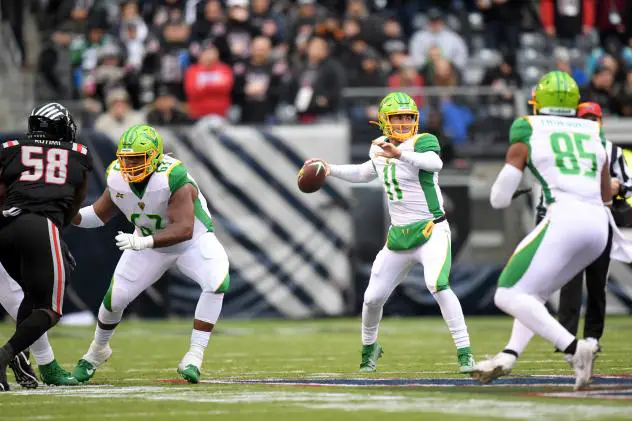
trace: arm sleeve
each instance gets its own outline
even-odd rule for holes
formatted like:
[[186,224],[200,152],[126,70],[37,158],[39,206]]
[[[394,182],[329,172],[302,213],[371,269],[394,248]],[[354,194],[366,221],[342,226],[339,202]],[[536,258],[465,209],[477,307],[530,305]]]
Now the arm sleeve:
[[434,152],[421,152],[423,153],[409,152],[402,152],[400,159],[402,161],[412,165],[418,169],[433,172],[437,172],[441,170],[443,165],[442,161],[438,154]]
[[359,165],[329,165],[331,176],[353,183],[360,183],[372,181],[373,179],[377,178],[377,172],[371,160]]
[[507,207],[510,205],[513,194],[518,187],[522,178],[522,171],[510,164],[505,164],[503,168],[498,175],[491,190],[490,201],[491,205],[494,209],[498,209]]

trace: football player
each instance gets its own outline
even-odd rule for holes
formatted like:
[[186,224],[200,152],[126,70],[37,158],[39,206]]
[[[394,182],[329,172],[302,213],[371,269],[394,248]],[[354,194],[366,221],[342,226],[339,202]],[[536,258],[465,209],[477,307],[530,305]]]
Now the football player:
[[106,174],[107,188],[93,205],[83,207],[72,223],[83,228],[96,228],[104,225],[119,211],[135,226],[135,233],[120,233],[116,237],[116,244],[123,252],[114,272],[110,286],[100,306],[95,336],[87,352],[71,372],[82,383],[93,377],[95,370],[110,358],[112,351],[109,342],[126,308],[139,294],[157,281],[167,269],[174,266],[201,286],[202,292],[196,308],[190,347],[178,366],[178,373],[191,384],[199,381],[204,352],[221,311],[224,294],[229,286],[229,263],[226,253],[214,234],[214,225],[203,195],[181,161],[163,154],[163,140],[155,129],[146,125],[136,125],[125,131],[120,140],[116,159],[109,166]]
[[[0,350],[0,391],[10,390],[6,378],[6,367],[19,353],[25,350],[57,323],[62,314],[64,291],[69,271],[69,261],[63,250],[64,245],[60,232],[77,212],[86,195],[88,176],[91,166],[87,148],[75,142],[76,126],[68,110],[58,103],[50,103],[35,108],[29,117],[27,139],[3,142],[0,152],[0,181],[7,188],[0,217],[0,262],[8,273],[22,288],[24,295],[16,315],[17,326],[14,334]],[[52,351],[47,358],[52,361]]]
[[[461,374],[470,372],[474,365],[469,336],[459,300],[449,286],[449,277],[451,266],[451,233],[443,206],[443,200],[438,181],[438,173],[443,167],[438,139],[433,135],[426,133],[418,134],[420,114],[415,102],[407,93],[395,92],[386,96],[379,105],[378,123],[383,135],[375,140],[370,148],[368,161],[359,165],[332,165],[325,163],[327,175],[355,183],[368,182],[379,177],[386,194],[391,223],[386,244],[374,261],[368,286],[365,292],[362,314],[362,353],[360,370],[364,372],[375,372],[377,359],[382,355],[383,349],[377,341],[379,324],[382,317],[383,307],[393,291],[403,280],[412,267],[419,262],[423,265],[425,284],[437,302],[457,349],[457,360]],[[308,160],[306,164],[316,161]]]
[[606,205],[612,204],[611,181],[607,156],[601,140],[599,123],[575,117],[580,95],[576,82],[566,72],[554,71],[543,76],[535,87],[533,102],[535,115],[517,118],[511,126],[509,137],[510,146],[506,155],[506,163],[493,185],[490,198],[491,205],[497,209],[509,206],[513,194],[520,184],[524,170],[528,169],[541,186],[547,207],[546,217],[519,244],[500,275],[495,300],[496,306],[515,318],[511,338],[507,347],[493,358],[477,363],[472,376],[485,384],[510,372],[519,356],[515,349],[524,349],[532,336],[532,332],[539,334],[565,353],[571,355],[576,377],[575,389],[582,388],[590,382],[594,357],[599,347],[595,342],[579,340],[550,315],[544,304],[548,298],[604,252],[609,238],[609,213]]
[[[78,385],[79,383],[69,372],[62,368],[56,360],[51,346],[46,333],[32,344],[29,349],[17,354],[9,364],[14,374],[16,380],[23,388],[35,388],[38,386],[37,377],[33,371],[32,367],[29,360],[30,353],[32,353],[38,366],[42,382],[46,384],[59,386],[66,385]],[[18,283],[10,277],[4,268],[0,265],[0,304],[6,311],[12,319],[16,320],[19,308],[24,296],[24,292]]]

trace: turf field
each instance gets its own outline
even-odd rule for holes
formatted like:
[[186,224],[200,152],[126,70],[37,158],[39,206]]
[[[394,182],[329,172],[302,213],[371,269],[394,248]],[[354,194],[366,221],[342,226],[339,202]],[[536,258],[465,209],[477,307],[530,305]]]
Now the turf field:
[[[188,385],[178,381],[176,366],[188,346],[191,321],[146,322],[126,320],[116,332],[112,342],[114,354],[111,360],[97,372],[91,384],[74,388],[41,387],[31,392],[12,384],[15,392],[0,394],[0,421],[44,420],[180,420],[193,419],[278,421],[283,420],[506,420],[632,420],[632,341],[632,317],[609,317],[603,343],[604,351],[596,362],[598,376],[591,392],[572,393],[571,370],[547,343],[537,337],[522,357],[513,375],[499,385],[477,386],[466,376],[456,375],[455,351],[442,320],[438,318],[385,319],[380,335],[386,353],[379,363],[377,373],[368,375],[357,372],[360,356],[358,319],[304,321],[221,321],[207,350],[202,384]],[[507,342],[511,319],[468,317],[476,358],[494,354]],[[50,336],[59,361],[68,369],[85,352],[92,338],[92,328],[56,327]],[[13,326],[0,323],[0,340],[5,341]]]

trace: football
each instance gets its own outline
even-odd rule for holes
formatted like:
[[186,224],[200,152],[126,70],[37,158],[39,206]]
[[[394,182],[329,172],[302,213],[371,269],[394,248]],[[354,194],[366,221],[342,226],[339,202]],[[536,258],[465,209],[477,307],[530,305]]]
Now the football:
[[317,161],[304,165],[301,169],[298,175],[298,186],[301,191],[305,193],[311,193],[315,192],[321,188],[325,181],[326,175],[326,167],[324,163],[320,161]]

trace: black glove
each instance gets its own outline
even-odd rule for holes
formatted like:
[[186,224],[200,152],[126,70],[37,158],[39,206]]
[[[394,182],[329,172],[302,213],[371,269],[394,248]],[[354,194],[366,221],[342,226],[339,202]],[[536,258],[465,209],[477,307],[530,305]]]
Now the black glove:
[[67,245],[63,240],[61,243],[62,253],[65,261],[68,265],[70,272],[74,271],[76,267],[76,261],[70,250]]

